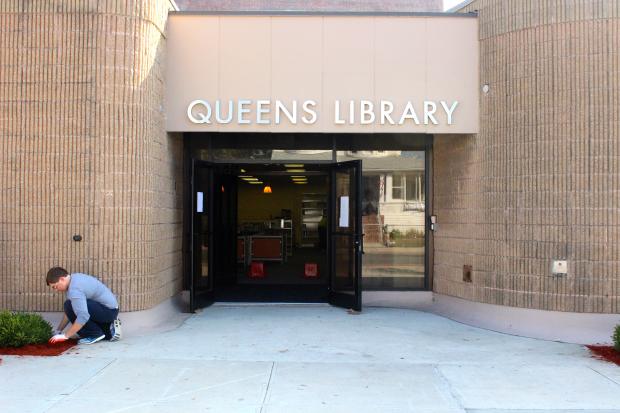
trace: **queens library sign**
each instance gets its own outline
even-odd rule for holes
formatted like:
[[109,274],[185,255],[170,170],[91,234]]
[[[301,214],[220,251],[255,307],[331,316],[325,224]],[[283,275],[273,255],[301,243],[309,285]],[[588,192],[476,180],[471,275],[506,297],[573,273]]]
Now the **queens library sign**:
[[368,133],[477,133],[479,126],[478,29],[476,17],[468,16],[381,15],[219,15],[172,13],[168,19],[167,36],[168,59],[165,86],[167,130],[171,132],[259,132]]
[[[292,125],[297,125],[299,121],[310,126],[318,121],[317,102],[313,100],[305,100],[300,104],[295,100],[289,105],[281,101],[241,99],[237,101],[229,100],[225,102],[218,100],[211,102],[204,100],[194,100],[188,105],[187,112],[188,119],[194,124],[226,124],[235,123],[239,125],[256,123],[261,125],[280,124],[285,119]],[[334,111],[332,120],[335,125],[354,124],[367,125],[377,123],[384,125],[403,125],[407,122],[412,122],[416,125],[438,125],[438,105],[447,125],[453,125],[453,115],[458,105],[457,100],[449,103],[442,100],[438,103],[434,101],[423,101],[417,111],[411,101],[406,102],[403,108],[396,110],[393,101],[381,100],[377,106],[370,100],[351,101],[343,105],[338,99],[333,103]]]

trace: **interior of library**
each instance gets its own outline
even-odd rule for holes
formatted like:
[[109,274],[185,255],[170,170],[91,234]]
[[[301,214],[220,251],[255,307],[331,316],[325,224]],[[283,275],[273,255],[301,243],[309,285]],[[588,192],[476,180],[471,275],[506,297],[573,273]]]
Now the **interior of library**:
[[[272,166],[253,165],[240,168],[237,183],[238,198],[237,207],[237,253],[238,273],[248,273],[249,277],[241,277],[239,282],[250,283],[301,284],[321,283],[320,273],[326,271],[326,242],[327,218],[328,174],[318,166],[307,166],[303,164],[277,164]],[[251,262],[263,261],[264,268],[251,267]],[[264,276],[267,272],[271,273],[269,277]]]
[[[326,297],[328,278],[327,226],[328,214],[329,174],[325,164],[310,165],[295,163],[277,164],[219,164],[213,174],[213,223],[214,239],[212,263],[215,290],[221,300],[247,299],[248,293],[257,299],[261,296],[279,294],[287,298],[320,300]],[[202,266],[209,261],[206,253],[202,255]]]

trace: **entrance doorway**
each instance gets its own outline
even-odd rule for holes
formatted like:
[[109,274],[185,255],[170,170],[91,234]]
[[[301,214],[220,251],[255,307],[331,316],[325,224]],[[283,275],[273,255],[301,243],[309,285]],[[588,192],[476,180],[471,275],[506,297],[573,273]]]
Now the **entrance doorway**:
[[190,311],[206,306],[215,301],[259,301],[328,302],[334,305],[361,311],[362,216],[360,191],[362,179],[362,160],[334,163],[228,163],[210,162],[193,159],[191,163],[191,199],[192,211],[190,237]]

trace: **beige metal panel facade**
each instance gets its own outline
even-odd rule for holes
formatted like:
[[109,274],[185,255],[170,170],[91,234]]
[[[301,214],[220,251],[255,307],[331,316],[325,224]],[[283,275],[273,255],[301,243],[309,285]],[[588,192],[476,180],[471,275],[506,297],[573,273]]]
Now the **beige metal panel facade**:
[[[481,93],[481,126],[479,134],[467,136],[437,136],[434,147],[434,213],[438,215],[439,229],[435,234],[434,291],[479,302],[547,310],[620,314],[620,2],[613,0],[594,1],[480,0],[471,3],[465,10],[479,10],[481,49],[480,83],[489,85],[488,93]],[[568,259],[568,277],[552,277],[551,262],[558,259]],[[473,283],[463,282],[463,267],[466,263],[473,266]]]
[[392,12],[441,12],[443,8],[442,0],[324,0],[220,0],[216,1],[210,0],[177,0],[176,3],[181,11],[221,11],[225,12],[236,11],[312,11],[331,12],[335,11],[354,12],[375,12],[379,11]]
[[[376,48],[374,59],[374,80],[375,94],[390,100],[399,107],[406,105],[408,97],[403,94],[403,90],[418,91],[426,96],[427,88],[427,67],[423,57],[427,55],[428,42],[410,41],[406,53],[395,53],[394,48]],[[409,18],[394,18],[390,19],[384,19],[376,22],[376,38],[377,44],[388,44],[393,43],[395,39],[423,39],[427,33],[427,26],[419,24],[410,24]],[[376,125],[375,132],[388,132],[394,128],[391,124]],[[395,66],[400,69],[395,71]]]
[[[323,84],[321,75],[323,70],[321,62],[323,50],[320,43],[313,41],[314,33],[320,32],[322,23],[321,19],[298,19],[292,26],[290,18],[271,19],[272,42],[271,53],[271,78],[278,80],[271,85],[270,97],[276,97],[290,107],[299,96],[303,96],[309,99],[317,101],[321,100]],[[278,130],[285,131],[294,130],[294,126],[285,115],[281,120]],[[317,109],[318,115],[318,120],[309,130],[320,131],[326,114]]]
[[[474,133],[478,131],[478,58],[477,19],[468,17],[406,16],[366,16],[308,15],[290,16],[240,15],[194,15],[172,14],[168,23],[168,38],[170,56],[166,80],[166,102],[167,130],[172,131],[354,132],[433,133]],[[275,124],[276,100],[287,102],[297,101],[299,118],[303,113],[301,106],[304,101],[315,100],[316,121],[304,123],[301,119]],[[250,113],[243,116],[250,123],[241,123],[236,116],[229,123],[215,121],[215,105],[218,100],[228,110],[228,101],[250,100]],[[187,107],[195,100],[206,100],[213,111],[208,118],[208,109],[198,110],[207,120],[203,123],[191,122]],[[269,123],[259,124],[256,117],[258,100],[270,101],[265,118]],[[367,115],[363,124],[361,114],[361,100],[372,101],[374,117]],[[389,118],[381,116],[381,100],[394,103]],[[448,109],[457,101],[450,123],[440,101],[445,101]],[[435,111],[430,103],[427,110],[435,112],[433,118],[423,115],[426,100],[434,100]],[[402,116],[408,101],[412,102],[415,113],[407,118]],[[350,116],[350,101],[354,101],[354,117]],[[339,116],[335,117],[337,100],[340,106]],[[227,119],[227,111],[221,111],[221,117]]]
[[[181,289],[181,229],[182,223],[181,182],[182,143],[180,137],[166,135],[162,109],[164,72],[163,66],[166,50],[163,32],[168,12],[172,6],[168,1],[143,0],[106,2],[90,1],[60,1],[54,2],[15,0],[0,2],[0,244],[0,309],[60,311],[62,300],[61,294],[52,294],[44,280],[47,270],[54,265],[97,275],[119,295],[122,310],[136,310],[150,307]],[[79,242],[73,241],[72,236],[79,234],[84,238]]]

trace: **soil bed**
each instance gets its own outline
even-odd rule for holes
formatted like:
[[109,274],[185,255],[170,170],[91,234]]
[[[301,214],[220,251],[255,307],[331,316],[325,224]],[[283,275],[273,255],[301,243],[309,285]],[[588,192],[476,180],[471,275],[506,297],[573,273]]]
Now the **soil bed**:
[[51,344],[47,343],[43,344],[33,344],[15,348],[16,347],[0,347],[0,355],[36,356],[57,356],[77,344],[77,340],[69,340],[55,344]]
[[590,345],[585,346],[595,355],[593,357],[614,363],[620,367],[620,352],[616,351],[613,346],[606,346]]

